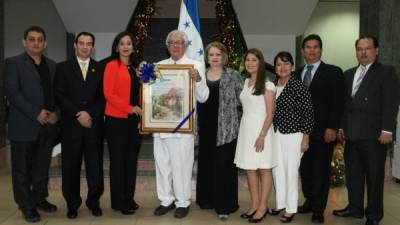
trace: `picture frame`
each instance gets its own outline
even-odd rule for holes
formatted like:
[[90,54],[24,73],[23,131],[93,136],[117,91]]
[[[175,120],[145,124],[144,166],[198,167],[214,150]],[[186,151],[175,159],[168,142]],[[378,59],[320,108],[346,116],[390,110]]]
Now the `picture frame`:
[[194,133],[194,121],[193,117],[194,109],[194,82],[188,74],[190,69],[194,68],[194,65],[190,64],[158,64],[156,67],[157,79],[153,82],[143,84],[142,103],[141,131],[151,133]]

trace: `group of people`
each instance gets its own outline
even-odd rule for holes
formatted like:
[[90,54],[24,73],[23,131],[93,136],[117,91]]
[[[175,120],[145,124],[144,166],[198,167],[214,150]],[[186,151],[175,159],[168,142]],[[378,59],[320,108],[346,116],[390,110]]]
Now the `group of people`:
[[[386,156],[385,145],[392,142],[399,102],[399,82],[393,67],[377,62],[379,48],[378,41],[372,35],[358,38],[355,45],[359,65],[343,73],[339,67],[321,62],[322,40],[317,34],[308,35],[302,42],[302,52],[306,65],[293,72],[294,61],[291,53],[282,51],[275,56],[274,63],[277,80],[270,80],[265,74],[265,61],[260,49],[249,49],[244,56],[245,74],[247,78],[243,81],[238,71],[227,67],[228,55],[226,47],[219,42],[209,43],[205,50],[206,69],[199,62],[184,55],[189,42],[185,32],[174,30],[169,33],[165,44],[171,57],[158,64],[193,64],[188,74],[195,84],[193,99],[197,103],[197,113],[193,115],[197,120],[199,140],[198,164],[196,190],[196,202],[201,209],[214,209],[222,221],[239,209],[238,196],[238,168],[245,169],[250,196],[250,206],[239,216],[251,223],[259,223],[268,215],[276,216],[281,214],[280,222],[291,223],[296,213],[312,213],[312,223],[323,223],[330,185],[330,165],[336,139],[345,139],[346,184],[348,191],[348,207],[333,212],[334,216],[363,218],[366,214],[366,225],[377,225],[383,216],[383,194],[384,164]],[[80,176],[82,160],[84,160],[88,190],[85,204],[94,216],[103,215],[99,200],[104,191],[103,172],[103,136],[107,140],[110,156],[110,182],[111,208],[125,215],[133,214],[141,207],[134,201],[136,181],[137,160],[141,141],[139,128],[141,113],[141,82],[137,74],[139,65],[134,53],[134,38],[130,32],[120,32],[113,41],[111,57],[103,64],[91,58],[95,43],[94,35],[87,32],[77,33],[74,45],[76,57],[56,65],[53,61],[43,55],[46,44],[46,33],[41,27],[33,26],[25,30],[23,42],[25,53],[6,60],[5,82],[6,94],[10,107],[8,126],[12,160],[12,177],[14,198],[26,221],[35,223],[41,219],[38,210],[53,212],[58,208],[46,200],[48,193],[47,186],[53,136],[60,127],[62,151],[62,192],[67,204],[67,218],[75,219],[82,201],[80,194]],[[157,192],[160,203],[153,215],[163,216],[173,209],[175,218],[184,218],[189,212],[191,201],[191,186],[194,157],[194,134],[174,133],[153,133]],[[268,201],[271,188],[275,186],[276,206],[268,207]],[[298,207],[298,188],[299,174],[305,203]],[[364,211],[364,184],[366,180],[368,203]]]

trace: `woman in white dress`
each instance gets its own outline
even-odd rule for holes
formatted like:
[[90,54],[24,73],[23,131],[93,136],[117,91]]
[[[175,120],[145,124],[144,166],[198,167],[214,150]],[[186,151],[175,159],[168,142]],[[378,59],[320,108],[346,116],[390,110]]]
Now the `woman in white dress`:
[[240,217],[247,219],[252,223],[258,223],[266,216],[268,209],[267,204],[272,182],[272,176],[271,169],[277,165],[277,159],[273,144],[273,138],[272,121],[274,116],[275,106],[275,87],[273,83],[267,80],[265,73],[265,67],[264,58],[261,52],[256,49],[249,49],[245,56],[245,67],[248,77],[245,81],[244,87],[240,97],[243,109],[243,113],[240,125],[236,151],[235,160],[235,164],[240,168],[246,170],[248,184],[251,197],[251,203],[250,208]]

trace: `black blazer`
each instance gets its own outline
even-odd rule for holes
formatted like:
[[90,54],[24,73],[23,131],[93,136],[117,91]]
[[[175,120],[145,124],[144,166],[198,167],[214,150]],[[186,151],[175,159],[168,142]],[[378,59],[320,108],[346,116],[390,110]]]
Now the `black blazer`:
[[346,139],[352,140],[373,139],[377,139],[379,136],[382,130],[393,132],[395,131],[397,112],[398,112],[400,95],[399,91],[400,87],[398,78],[393,67],[391,66],[384,65],[378,62],[374,62],[367,71],[357,92],[354,97],[351,97],[352,87],[355,74],[358,66],[350,69],[345,72],[345,77],[347,89],[346,94],[346,101],[345,112],[343,122],[343,127],[345,131]]
[[[312,138],[323,139],[324,133],[327,128],[335,129],[339,128],[341,119],[344,111],[345,97],[345,83],[343,73],[339,67],[321,62],[315,73],[309,88],[311,94],[314,111],[314,128],[311,134]],[[304,66],[294,72],[297,79],[301,80],[301,76]]]
[[[44,107],[44,99],[40,76],[33,62],[27,53],[23,53],[5,60],[5,89],[7,98],[10,104],[8,123],[8,136],[11,141],[32,141],[36,139],[39,133],[41,126],[37,120],[37,116]],[[53,87],[54,77],[56,68],[55,62],[48,58],[43,56],[49,69],[49,73],[51,81],[51,87]],[[56,127],[53,125],[44,125],[50,129],[51,129],[50,134],[56,134]],[[51,101],[54,102],[54,93],[51,96]]]
[[[61,134],[74,137],[82,135],[85,132],[90,135],[98,135],[102,131],[105,102],[103,91],[103,75],[99,63],[92,59],[89,62],[86,80],[83,80],[82,72],[78,63],[77,58],[59,63],[57,69],[55,83],[56,102],[61,110]],[[92,118],[92,127],[88,129],[81,126],[76,118],[76,114],[82,110],[87,111]]]
[[[299,80],[292,76],[276,100],[276,109],[273,122],[274,130],[279,130],[280,133],[287,134],[300,132],[308,134],[312,131],[314,119],[313,114],[313,109],[311,95],[306,86]],[[274,84],[277,85],[278,81],[277,79]]]

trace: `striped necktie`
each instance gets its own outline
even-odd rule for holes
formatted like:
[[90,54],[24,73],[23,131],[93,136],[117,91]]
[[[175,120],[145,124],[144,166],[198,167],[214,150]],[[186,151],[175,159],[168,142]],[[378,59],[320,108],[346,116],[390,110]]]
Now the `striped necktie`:
[[360,69],[361,69],[360,75],[359,76],[355,82],[354,89],[353,87],[352,93],[352,97],[354,97],[358,90],[361,84],[363,79],[365,76],[367,70],[366,66],[361,65]]

